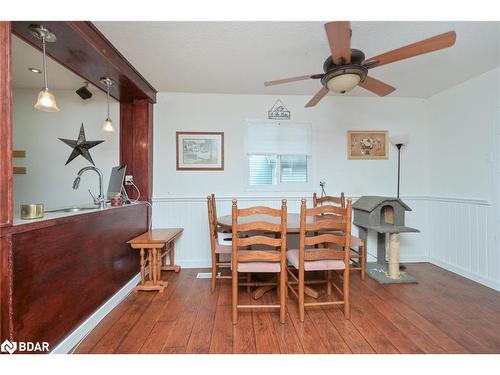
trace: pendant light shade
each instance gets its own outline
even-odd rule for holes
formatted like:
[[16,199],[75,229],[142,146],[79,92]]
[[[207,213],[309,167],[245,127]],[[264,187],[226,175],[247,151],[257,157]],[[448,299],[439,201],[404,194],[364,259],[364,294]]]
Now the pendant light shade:
[[110,78],[108,77],[104,77],[100,79],[101,84],[106,85],[107,89],[107,117],[105,121],[102,130],[105,132],[115,133],[115,128],[113,123],[110,117],[109,103],[110,87],[114,85],[114,81]]
[[55,98],[53,94],[49,91],[48,86],[48,80],[46,58],[46,42],[55,42],[57,39],[54,33],[53,33],[42,25],[31,24],[29,27],[32,34],[35,37],[42,40],[43,64],[43,74],[44,84],[42,90],[39,92],[36,104],[35,103],[34,108],[47,112],[57,112],[60,110],[57,106]]
[[111,119],[109,118],[107,118],[104,123],[102,130],[106,132],[110,132],[114,133],[115,132],[115,128],[113,123]]
[[38,94],[38,98],[36,103],[33,108],[47,112],[58,112],[59,110],[56,103],[54,95],[47,90],[49,89],[42,89]]

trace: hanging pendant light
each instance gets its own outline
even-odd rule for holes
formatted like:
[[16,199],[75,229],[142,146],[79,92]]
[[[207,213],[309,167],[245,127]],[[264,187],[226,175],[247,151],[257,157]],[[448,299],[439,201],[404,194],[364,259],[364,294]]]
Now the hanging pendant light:
[[107,77],[104,77],[100,79],[101,84],[105,85],[107,88],[107,117],[104,123],[102,130],[105,132],[111,132],[111,133],[115,132],[115,128],[113,123],[110,117],[109,101],[110,93],[110,87],[114,85],[115,83],[111,78]]
[[43,64],[43,73],[44,85],[41,91],[39,92],[36,104],[33,106],[37,109],[47,112],[57,112],[60,110],[57,106],[55,98],[53,94],[49,91],[48,86],[47,70],[46,55],[46,43],[55,42],[57,39],[54,33],[53,33],[42,25],[33,24],[29,26],[29,28],[33,36],[37,38],[42,40]]

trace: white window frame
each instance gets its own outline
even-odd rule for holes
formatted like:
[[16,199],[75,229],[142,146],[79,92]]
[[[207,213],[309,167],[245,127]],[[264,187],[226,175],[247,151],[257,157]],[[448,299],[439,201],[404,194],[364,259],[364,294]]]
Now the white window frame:
[[[245,149],[246,172],[245,175],[246,183],[245,181],[246,191],[257,192],[261,191],[268,192],[304,192],[311,193],[315,190],[312,181],[314,181],[314,171],[312,167],[312,155],[306,155],[307,161],[308,180],[307,182],[291,183],[284,183],[280,182],[281,167],[279,157],[277,161],[277,169],[276,184],[264,185],[250,185],[249,181],[250,179],[250,169],[249,154],[247,154]],[[278,123],[276,124],[285,123],[282,121],[267,120],[255,119],[246,119],[247,124],[252,122],[265,123]],[[309,123],[290,121],[286,121],[287,124],[309,124]],[[269,155],[272,153],[254,153],[254,155]],[[289,156],[293,154],[285,154]],[[279,156],[282,154],[275,154]]]
[[[246,179],[246,191],[252,192],[265,191],[274,192],[272,191],[280,192],[278,191],[287,192],[313,192],[314,188],[312,183],[313,177],[312,164],[311,162],[312,156],[306,156],[307,162],[307,170],[308,182],[298,182],[294,183],[284,182],[285,183],[280,182],[281,166],[281,162],[279,156],[282,156],[277,154],[276,180],[276,184],[258,185],[250,185],[249,181],[250,179],[250,166],[249,155],[245,155],[246,165],[246,171],[245,175]],[[261,155],[270,155],[268,154],[258,154]]]

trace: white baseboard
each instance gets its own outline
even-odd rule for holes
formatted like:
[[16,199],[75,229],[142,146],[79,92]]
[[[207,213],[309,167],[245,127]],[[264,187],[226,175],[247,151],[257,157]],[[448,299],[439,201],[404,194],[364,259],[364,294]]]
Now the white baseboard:
[[500,282],[489,278],[486,278],[480,275],[471,272],[464,269],[460,267],[454,266],[435,258],[430,258],[429,261],[431,263],[447,270],[451,272],[455,273],[479,283],[496,290],[500,292]]
[[72,332],[60,343],[51,351],[51,354],[67,354],[90,332],[97,326],[100,321],[124,299],[140,281],[140,274],[137,274],[124,286],[107,301],[78,327]]
[[[415,255],[409,254],[407,255],[401,255],[400,258],[400,263],[420,263],[429,262],[429,257],[425,255]],[[377,262],[377,259],[376,254],[373,254],[369,252],[367,252],[367,262]]]
[[429,257],[424,255],[408,255],[404,256],[401,256],[400,259],[400,263],[425,263],[429,262]]
[[183,268],[189,269],[194,268],[211,268],[211,261],[210,259],[198,260],[177,260],[176,258],[176,264],[180,266]]

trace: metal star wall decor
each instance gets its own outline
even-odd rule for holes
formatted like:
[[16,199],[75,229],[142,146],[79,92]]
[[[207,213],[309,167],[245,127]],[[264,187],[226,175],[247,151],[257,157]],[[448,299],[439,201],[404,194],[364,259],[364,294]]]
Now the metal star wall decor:
[[73,150],[66,163],[65,162],[65,166],[78,156],[81,155],[90,162],[95,165],[90,154],[89,149],[105,141],[104,140],[94,141],[87,141],[85,135],[84,126],[82,122],[79,134],[77,140],[73,140],[57,138],[66,144],[73,149]]

